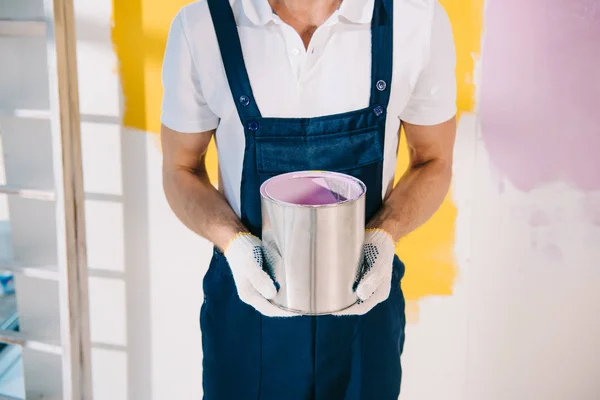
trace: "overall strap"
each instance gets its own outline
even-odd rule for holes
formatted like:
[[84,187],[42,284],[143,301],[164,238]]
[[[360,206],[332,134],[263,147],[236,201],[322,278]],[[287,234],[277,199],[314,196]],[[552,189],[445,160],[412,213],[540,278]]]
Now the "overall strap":
[[208,4],[219,47],[227,78],[239,116],[242,121],[250,119],[260,118],[261,114],[253,95],[248,74],[246,68],[236,22],[234,16],[233,11],[228,0],[208,0]]
[[371,89],[370,106],[380,106],[387,108],[390,96],[393,66],[393,0],[375,0],[371,25],[372,55],[371,70],[372,80]]

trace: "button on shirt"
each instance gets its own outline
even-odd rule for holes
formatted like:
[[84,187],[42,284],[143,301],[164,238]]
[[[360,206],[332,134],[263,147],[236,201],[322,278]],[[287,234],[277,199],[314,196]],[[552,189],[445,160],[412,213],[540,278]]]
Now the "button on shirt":
[[[370,24],[375,0],[345,0],[327,21],[316,30],[307,49],[296,31],[273,12],[267,0],[231,0],[254,97],[264,117],[315,117],[357,110],[369,106],[371,80],[371,43]],[[177,14],[171,26],[163,64],[163,82],[164,92],[161,122],[174,131],[193,134],[215,129],[222,189],[232,208],[240,216],[240,187],[245,141],[244,132],[233,101],[246,102],[249,98],[232,99],[206,0],[200,0],[185,7]],[[456,113],[455,51],[451,27],[446,13],[437,0],[396,0],[394,4],[394,65],[392,82],[377,82],[375,86],[392,89],[387,114],[382,197],[390,190],[394,177],[401,120],[418,125],[435,125],[451,119]]]

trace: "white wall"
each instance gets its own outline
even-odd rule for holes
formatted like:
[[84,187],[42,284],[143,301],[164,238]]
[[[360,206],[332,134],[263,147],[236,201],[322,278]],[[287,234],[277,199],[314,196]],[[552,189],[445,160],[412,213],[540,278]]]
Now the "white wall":
[[97,400],[113,400],[190,399],[201,398],[201,347],[198,318],[203,297],[201,283],[207,265],[208,243],[189,232],[175,218],[168,207],[162,191],[160,168],[161,158],[155,137],[147,133],[123,128],[121,124],[124,103],[116,70],[118,62],[114,54],[110,28],[111,2],[91,2],[80,0],[76,2],[81,108],[84,120],[83,131],[84,178],[87,201],[86,206],[90,285],[90,301],[94,395]]
[[582,193],[564,184],[555,184],[524,193],[515,189],[493,169],[480,138],[480,129],[474,116],[462,116],[456,150],[454,193],[458,211],[455,251],[460,273],[452,298],[429,299],[422,302],[419,323],[409,328],[404,363],[407,370],[401,398],[407,400],[448,399],[453,400],[592,400],[600,398],[600,385],[595,377],[600,366],[600,271],[596,265],[600,250],[600,225],[586,217],[586,211],[600,202],[600,193]]

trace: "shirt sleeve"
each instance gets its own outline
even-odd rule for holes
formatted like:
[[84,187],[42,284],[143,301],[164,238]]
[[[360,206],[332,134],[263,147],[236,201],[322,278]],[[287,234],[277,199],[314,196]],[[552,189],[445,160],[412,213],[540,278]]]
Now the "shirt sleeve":
[[211,110],[207,104],[201,89],[198,73],[195,66],[186,35],[182,10],[172,22],[167,41],[162,70],[163,96],[161,122],[169,128],[182,133],[197,133],[212,130],[217,127],[219,119]]
[[435,0],[432,21],[432,29],[429,48],[429,56],[424,68],[420,74],[408,104],[401,114],[401,120],[417,125],[435,125],[451,119],[456,113],[456,79],[455,75],[456,57],[452,30],[446,10]]

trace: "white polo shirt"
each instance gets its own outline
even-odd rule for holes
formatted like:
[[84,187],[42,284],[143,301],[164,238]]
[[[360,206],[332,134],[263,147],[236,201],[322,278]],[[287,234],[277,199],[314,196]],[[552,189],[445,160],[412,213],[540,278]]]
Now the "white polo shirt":
[[[371,78],[371,43],[370,24],[375,0],[344,0],[338,10],[315,32],[307,50],[296,31],[274,14],[267,0],[231,0],[253,93],[263,117],[314,117],[357,110],[369,106]],[[215,129],[222,189],[233,209],[240,216],[240,188],[245,142],[244,132],[228,84],[211,18],[206,0],[200,0],[183,8],[174,19],[170,30],[163,65],[164,93],[161,122],[175,131],[192,134]],[[446,13],[436,0],[394,0],[394,57],[391,96],[387,113],[382,197],[391,189],[396,165],[400,123],[404,121],[419,125],[435,125],[451,119],[456,113],[455,52],[451,27]]]

